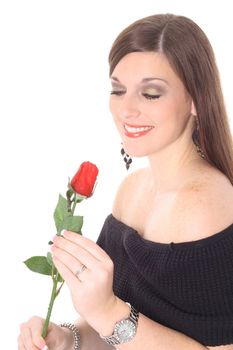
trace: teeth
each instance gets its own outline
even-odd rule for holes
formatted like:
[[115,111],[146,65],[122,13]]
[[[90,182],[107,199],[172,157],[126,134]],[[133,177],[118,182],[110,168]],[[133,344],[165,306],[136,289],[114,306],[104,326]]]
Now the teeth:
[[154,127],[151,126],[145,127],[141,127],[135,128],[137,127],[132,127],[125,125],[124,124],[125,129],[129,132],[132,133],[136,133],[150,130]]

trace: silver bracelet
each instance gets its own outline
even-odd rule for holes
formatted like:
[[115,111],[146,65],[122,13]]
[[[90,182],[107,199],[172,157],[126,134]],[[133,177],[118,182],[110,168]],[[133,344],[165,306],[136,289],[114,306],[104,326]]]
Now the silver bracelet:
[[68,323],[63,323],[59,325],[62,327],[63,327],[67,328],[72,331],[74,338],[74,350],[81,350],[81,342],[80,333],[78,329],[74,324]]

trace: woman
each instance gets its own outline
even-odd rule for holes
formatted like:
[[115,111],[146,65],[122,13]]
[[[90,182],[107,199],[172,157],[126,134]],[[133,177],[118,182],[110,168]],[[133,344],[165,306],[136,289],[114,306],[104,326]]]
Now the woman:
[[75,327],[68,324],[61,326],[51,323],[49,333],[45,341],[40,336],[43,320],[37,316],[22,325],[18,342],[20,350],[41,349],[47,344],[50,350],[77,349],[85,350],[117,348],[121,350],[154,349],[160,350],[191,349],[222,349],[233,350],[233,155],[232,138],[226,114],[213,52],[207,38],[200,28],[188,18],[167,14],[147,17],[132,24],[121,33],[114,42],[109,57],[112,90],[110,100],[110,109],[123,143],[122,153],[128,169],[131,162],[130,156],[140,157],[148,156],[149,166],[129,174],[120,186],[115,199],[112,212],[107,218],[96,244],[88,239],[69,232],[64,232],[64,238],[55,237],[52,249],[54,262],[70,289],[74,306],[80,316]]

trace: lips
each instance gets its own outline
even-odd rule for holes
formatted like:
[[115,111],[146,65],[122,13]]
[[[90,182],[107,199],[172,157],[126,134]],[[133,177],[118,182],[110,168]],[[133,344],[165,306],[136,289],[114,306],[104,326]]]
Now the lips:
[[143,136],[150,132],[154,127],[155,126],[141,125],[134,125],[124,124],[125,135],[129,137],[135,138],[138,137]]

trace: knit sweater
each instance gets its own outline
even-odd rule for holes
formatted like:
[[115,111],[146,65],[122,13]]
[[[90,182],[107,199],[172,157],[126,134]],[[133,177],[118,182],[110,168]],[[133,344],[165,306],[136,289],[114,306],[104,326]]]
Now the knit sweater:
[[105,221],[97,242],[107,253],[114,262],[114,278],[113,289],[115,294],[123,300],[129,302],[144,315],[165,326],[178,331],[196,340],[206,346],[213,346],[233,344],[233,223],[221,231],[208,237],[194,241],[175,243],[160,243],[151,241],[144,238],[133,228],[120,221],[110,214]]

